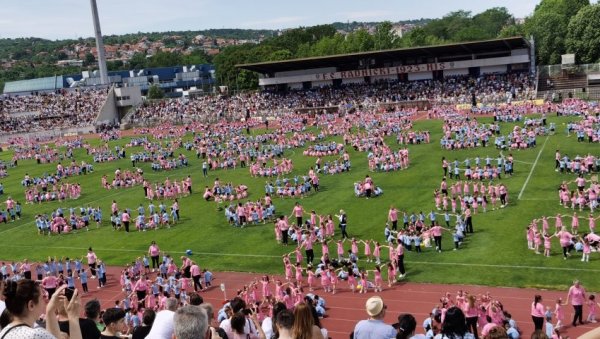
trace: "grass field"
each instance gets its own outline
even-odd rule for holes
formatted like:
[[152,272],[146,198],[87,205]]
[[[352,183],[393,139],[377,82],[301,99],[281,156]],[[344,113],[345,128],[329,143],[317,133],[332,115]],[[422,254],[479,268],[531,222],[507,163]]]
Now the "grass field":
[[[251,226],[243,229],[230,227],[214,202],[205,202],[202,198],[204,185],[211,186],[215,178],[249,186],[249,198],[256,200],[263,196],[265,179],[250,177],[248,169],[211,171],[208,180],[202,177],[200,160],[196,160],[195,153],[181,150],[191,161],[191,167],[165,172],[152,172],[149,163],[140,165],[151,181],[164,181],[165,176],[180,179],[192,174],[194,195],[180,200],[182,220],[175,228],[131,234],[113,231],[108,220],[111,200],[116,200],[121,208],[128,207],[134,210],[141,203],[147,206],[141,186],[128,189],[108,190],[101,188],[101,176],[106,173],[111,179],[116,167],[131,168],[129,159],[94,165],[94,174],[66,179],[71,182],[79,182],[83,187],[81,199],[23,206],[23,217],[20,221],[0,225],[0,258],[7,260],[42,260],[48,256],[83,256],[90,245],[110,265],[125,264],[146,251],[150,242],[156,239],[162,250],[177,255],[190,248],[201,266],[216,270],[282,273],[281,255],[293,250],[292,246],[284,247],[275,242],[272,224]],[[556,190],[561,181],[574,179],[574,175],[555,173],[554,168],[554,153],[556,149],[571,156],[593,152],[600,155],[599,144],[578,143],[574,137],[566,138],[563,123],[573,119],[552,117],[548,121],[557,123],[558,129],[556,136],[538,137],[538,146],[532,149],[512,152],[516,161],[514,177],[501,179],[509,189],[510,203],[507,208],[473,216],[475,234],[470,236],[459,251],[452,251],[452,236],[444,236],[445,251],[441,254],[429,249],[420,254],[409,252],[405,255],[408,280],[418,282],[455,283],[548,288],[566,288],[574,278],[579,278],[590,290],[600,290],[600,253],[593,253],[590,263],[582,263],[577,256],[563,261],[558,242],[553,241],[552,258],[546,258],[527,249],[525,227],[533,218],[559,213],[571,213],[558,205]],[[343,207],[348,215],[348,232],[357,238],[383,241],[383,231],[389,206],[393,204],[401,210],[427,213],[434,208],[433,190],[438,187],[442,176],[441,157],[463,160],[477,156],[497,156],[499,152],[492,147],[450,152],[440,150],[441,121],[420,121],[415,123],[415,129],[429,129],[432,133],[432,143],[409,146],[411,166],[408,170],[386,173],[372,173],[368,171],[366,154],[349,150],[352,163],[352,172],[331,176],[321,176],[322,191],[301,200],[305,210],[315,210],[320,214],[333,214]],[[103,208],[104,223],[100,229],[93,227],[87,232],[57,236],[38,236],[33,219],[37,213],[49,213],[61,205],[64,209],[89,204]],[[24,203],[24,188],[19,184],[25,173],[35,176],[55,170],[56,164],[38,165],[32,160],[19,162],[18,167],[9,169],[9,177],[0,180],[6,186],[1,201],[8,195]],[[368,200],[354,197],[353,182],[363,179],[366,174],[372,175],[375,183],[385,191],[383,196]],[[286,150],[285,156],[293,159],[294,171],[289,176],[305,174],[316,159],[302,156],[302,149]],[[273,199],[278,212],[289,215],[296,199]],[[81,148],[75,152],[76,160],[92,161]],[[126,139],[110,142],[110,146],[126,144]],[[0,152],[0,159],[10,159],[11,153]],[[506,133],[513,124],[502,124],[502,133]],[[582,230],[587,229],[587,222],[582,221]],[[387,144],[396,145],[391,137]],[[137,148],[129,148],[128,155]],[[530,179],[525,183],[534,165]],[[320,257],[320,247],[315,254]]]

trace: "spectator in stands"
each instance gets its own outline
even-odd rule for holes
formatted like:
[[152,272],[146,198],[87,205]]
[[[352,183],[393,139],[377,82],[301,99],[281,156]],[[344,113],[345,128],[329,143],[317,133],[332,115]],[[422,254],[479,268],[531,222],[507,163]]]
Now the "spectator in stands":
[[[214,312],[212,304],[208,303],[202,303],[202,304],[198,306],[202,308],[206,311],[207,316],[209,329],[211,333],[210,336],[212,339],[225,338],[227,337],[225,331],[221,328],[218,327],[218,323],[214,324],[217,326],[213,326],[212,322],[214,321]],[[269,338],[271,337],[266,337]]]
[[220,326],[225,332],[229,338],[258,338],[257,333],[261,333],[264,335],[262,328],[254,322],[252,318],[247,318],[245,314],[250,314],[250,310],[247,309],[245,301],[239,297],[235,297],[230,302],[232,314],[229,318],[222,321]]
[[[76,289],[70,301],[66,300],[64,293],[66,285],[58,289],[54,294],[46,307],[42,297],[43,293],[41,288],[37,282],[29,279],[22,279],[18,281],[7,280],[3,292],[5,298],[6,308],[12,317],[12,321],[0,332],[0,338],[7,339],[32,338],[43,339],[52,339],[62,337],[56,315],[56,311],[59,303],[66,303],[70,328],[70,338],[77,339],[82,338],[79,325],[80,300]],[[46,329],[37,326],[36,321],[41,314],[44,314],[44,309],[46,316]]]
[[278,332],[278,328],[276,322],[277,317],[280,312],[287,309],[286,305],[281,302],[277,302],[272,308],[272,317],[265,317],[262,322],[261,326],[267,338],[271,338],[275,336]]
[[105,310],[104,314],[102,316],[103,321],[105,325],[105,330],[101,334],[100,339],[121,339],[121,333],[125,327],[125,313],[122,309],[118,308],[110,308]]
[[321,330],[315,323],[315,318],[313,315],[311,306],[310,306],[305,303],[299,303],[294,309],[294,321],[292,333],[294,339],[324,339]]
[[396,337],[397,331],[390,325],[384,323],[383,319],[384,319],[387,307],[380,296],[375,296],[368,299],[366,303],[366,311],[369,316],[369,320],[363,320],[357,323],[354,330],[354,339],[387,339]]
[[166,300],[166,308],[156,314],[156,317],[149,333],[146,339],[170,339],[172,336],[174,328],[173,318],[176,310],[178,302],[175,298],[172,297]]
[[211,338],[207,315],[204,308],[188,305],[177,310],[174,316],[174,328],[173,339],[196,339]]
[[195,292],[191,292],[189,295],[189,304],[191,305],[198,306],[204,303],[204,300],[202,296]]
[[104,330],[104,326],[101,321],[100,317],[101,307],[100,303],[98,300],[94,299],[87,302],[84,307],[85,315],[87,319],[93,321],[95,325],[99,332],[101,332]]
[[145,309],[143,314],[142,325],[135,329],[132,335],[132,339],[144,339],[149,333],[153,325],[156,315],[155,311],[151,309]]
[[290,310],[284,309],[277,314],[276,318],[275,325],[277,329],[278,337],[280,339],[292,339],[294,338],[292,330],[295,322],[294,315]]
[[[83,338],[99,338],[101,331],[97,328],[96,324],[93,320],[86,318],[79,318],[79,324],[81,332]],[[60,330],[65,333],[70,334],[70,325],[69,316],[66,307],[65,303],[59,303],[57,313]],[[86,305],[86,311],[87,309],[87,303]]]
[[420,334],[416,336],[414,333],[416,329],[416,321],[413,315],[409,314],[401,314],[398,318],[398,322],[395,327],[398,332],[396,339],[425,339],[426,337]]
[[509,339],[509,338],[506,331],[503,327],[499,326],[494,326],[496,327],[491,328],[487,335],[484,336],[484,339]]
[[468,331],[464,314],[460,308],[456,307],[452,307],[447,310],[444,320],[442,324],[441,333],[435,336],[435,339],[450,339],[454,338],[459,339],[475,339],[474,335]]

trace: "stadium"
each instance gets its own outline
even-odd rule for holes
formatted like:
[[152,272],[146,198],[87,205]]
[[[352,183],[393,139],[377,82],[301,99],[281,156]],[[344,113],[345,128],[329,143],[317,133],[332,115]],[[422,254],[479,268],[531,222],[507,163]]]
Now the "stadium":
[[[570,54],[558,65],[536,64],[536,40],[520,36],[484,40],[238,64],[235,71],[256,75],[258,90],[241,91],[220,83],[215,65],[201,64],[76,74],[7,82],[0,100],[0,259],[0,272],[8,287],[36,276],[49,298],[61,283],[78,290],[84,301],[98,299],[105,310],[117,302],[128,324],[119,332],[131,334],[141,325],[143,310],[174,311],[202,299],[215,307],[210,325],[230,333],[236,316],[249,321],[251,330],[242,326],[243,337],[267,337],[277,302],[297,317],[306,304],[320,330],[310,338],[369,338],[356,324],[365,317],[391,324],[387,337],[399,336],[404,313],[413,314],[413,333],[449,338],[443,316],[464,311],[461,327],[472,324],[460,337],[512,338],[532,335],[546,319],[558,337],[576,337],[598,329],[592,314],[598,304],[589,296],[600,289],[600,238],[595,234],[600,198],[600,114],[597,64],[577,64]],[[241,301],[258,316],[226,314]],[[149,90],[155,85],[166,93],[166,99],[149,100]],[[580,282],[588,292],[582,301]],[[583,319],[570,320],[583,309]]]

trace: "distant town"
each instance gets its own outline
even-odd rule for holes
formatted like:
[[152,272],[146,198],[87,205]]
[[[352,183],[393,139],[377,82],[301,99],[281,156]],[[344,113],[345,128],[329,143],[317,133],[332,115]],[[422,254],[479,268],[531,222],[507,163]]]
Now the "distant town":
[[[210,58],[218,54],[227,46],[246,44],[258,44],[267,38],[283,34],[288,30],[267,30],[217,29],[195,32],[141,33],[105,37],[105,51],[108,62],[118,62],[118,65],[127,65],[136,54],[140,54],[150,57],[159,52],[177,53],[187,55],[200,51]],[[0,46],[14,44],[31,40],[31,46],[37,45],[42,47],[27,47],[22,50],[11,53],[0,52],[0,65],[6,71],[23,62],[28,62],[33,66],[45,64],[52,64],[63,67],[82,67],[93,63],[97,56],[97,51],[94,40],[90,38],[74,40],[63,40],[51,41],[33,38],[21,39],[0,39]],[[375,30],[377,22],[365,23],[351,22],[353,23],[334,23],[338,33],[345,35],[362,28],[372,34]],[[398,22],[393,24],[393,31],[399,38],[416,27],[426,24],[429,20],[423,19],[409,22]]]

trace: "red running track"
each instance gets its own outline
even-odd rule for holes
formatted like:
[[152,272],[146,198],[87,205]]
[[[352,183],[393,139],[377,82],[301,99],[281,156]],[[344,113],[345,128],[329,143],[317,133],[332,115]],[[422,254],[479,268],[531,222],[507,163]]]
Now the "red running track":
[[[533,325],[530,315],[530,307],[534,294],[541,294],[543,298],[543,304],[552,308],[556,300],[560,297],[565,300],[566,292],[545,290],[489,287],[483,286],[461,285],[423,284],[406,282],[397,284],[391,288],[387,288],[381,293],[377,293],[382,297],[388,308],[387,315],[385,321],[391,324],[395,322],[400,313],[412,313],[417,320],[417,333],[423,333],[420,325],[445,292],[449,292],[454,296],[459,289],[474,294],[483,294],[488,292],[495,298],[501,301],[506,309],[517,322],[523,333],[523,338],[528,338],[533,330]],[[353,293],[348,290],[345,282],[340,282],[341,290],[334,294],[324,294],[320,288],[313,292],[325,298],[327,305],[327,317],[321,322],[328,330],[331,338],[348,338],[357,321],[367,318],[364,308],[365,300],[376,293],[371,292],[364,294]],[[204,300],[213,304],[218,311],[224,300],[224,296],[219,287],[221,283],[225,284],[228,298],[234,297],[236,291],[260,276],[259,274],[224,272],[214,272],[214,283],[210,289],[202,293]],[[114,306],[115,300],[122,300],[125,295],[119,284],[120,268],[116,267],[109,267],[107,274],[107,287],[98,290],[96,280],[90,280],[88,284],[90,292],[83,296],[83,302],[95,298],[99,300],[103,308]],[[569,326],[563,327],[562,334],[574,338],[600,325],[600,324],[586,324],[574,328]],[[572,318],[572,306],[564,306],[565,312],[565,323],[569,325]],[[584,320],[587,316],[587,310],[584,306]]]

